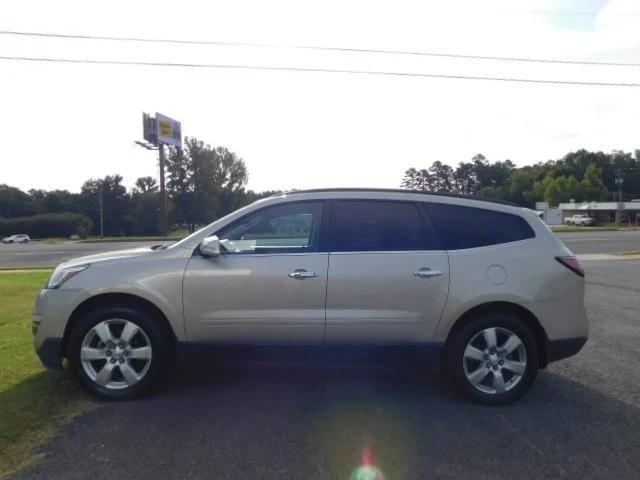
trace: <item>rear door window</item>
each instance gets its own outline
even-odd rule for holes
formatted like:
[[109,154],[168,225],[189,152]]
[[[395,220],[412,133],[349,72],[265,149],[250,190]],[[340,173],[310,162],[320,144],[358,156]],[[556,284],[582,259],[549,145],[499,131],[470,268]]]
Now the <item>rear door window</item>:
[[432,222],[437,235],[444,249],[449,250],[466,249],[501,244],[534,238],[535,233],[525,219],[517,215],[480,208],[436,203],[424,203],[425,207]]
[[427,241],[422,217],[416,204],[409,202],[375,201],[345,201],[333,201],[331,208],[331,252],[385,251],[406,251],[427,249]]

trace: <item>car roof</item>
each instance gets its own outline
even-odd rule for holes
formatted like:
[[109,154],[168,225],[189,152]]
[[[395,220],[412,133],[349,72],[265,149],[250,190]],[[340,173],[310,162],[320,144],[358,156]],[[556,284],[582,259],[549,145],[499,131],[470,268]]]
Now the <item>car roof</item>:
[[369,188],[325,188],[321,189],[294,190],[280,193],[274,196],[302,194],[311,193],[333,193],[357,192],[392,193],[412,194],[444,197],[478,201],[515,207],[521,207],[520,205],[501,199],[482,197],[444,192],[437,192],[417,190],[399,189]]

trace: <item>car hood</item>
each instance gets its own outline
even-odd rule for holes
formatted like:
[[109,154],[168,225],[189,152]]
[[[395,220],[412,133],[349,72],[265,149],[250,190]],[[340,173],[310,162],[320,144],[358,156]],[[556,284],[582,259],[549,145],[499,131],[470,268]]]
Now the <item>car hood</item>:
[[143,248],[139,248],[120,250],[85,256],[74,258],[59,265],[58,268],[65,267],[71,267],[89,263],[93,264],[125,260],[135,257],[140,257],[152,255],[157,252],[149,247]]

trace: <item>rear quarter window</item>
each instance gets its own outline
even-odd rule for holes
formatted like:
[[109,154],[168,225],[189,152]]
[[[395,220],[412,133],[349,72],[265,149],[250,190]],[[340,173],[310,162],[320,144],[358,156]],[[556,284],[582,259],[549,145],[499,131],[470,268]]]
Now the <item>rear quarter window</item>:
[[501,244],[535,238],[535,233],[526,220],[518,215],[480,208],[454,205],[431,203],[425,203],[424,205],[444,249],[449,250],[466,249]]

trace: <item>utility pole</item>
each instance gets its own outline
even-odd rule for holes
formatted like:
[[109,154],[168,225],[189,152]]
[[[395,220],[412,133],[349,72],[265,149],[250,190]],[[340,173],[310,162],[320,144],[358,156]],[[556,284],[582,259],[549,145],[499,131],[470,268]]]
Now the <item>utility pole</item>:
[[165,176],[165,165],[164,144],[160,143],[158,145],[159,158],[160,180],[160,187],[161,207],[160,206],[161,213],[160,228],[162,236],[166,236],[168,232],[167,212],[166,205],[166,199]]
[[622,190],[623,180],[623,176],[622,169],[616,169],[615,172],[616,177],[615,178],[615,183],[618,187],[618,201],[616,215],[616,225],[618,226],[621,224],[623,207]]
[[100,219],[100,234],[101,238],[104,237],[103,226],[103,199],[102,186],[100,186],[99,191],[99,199]]

